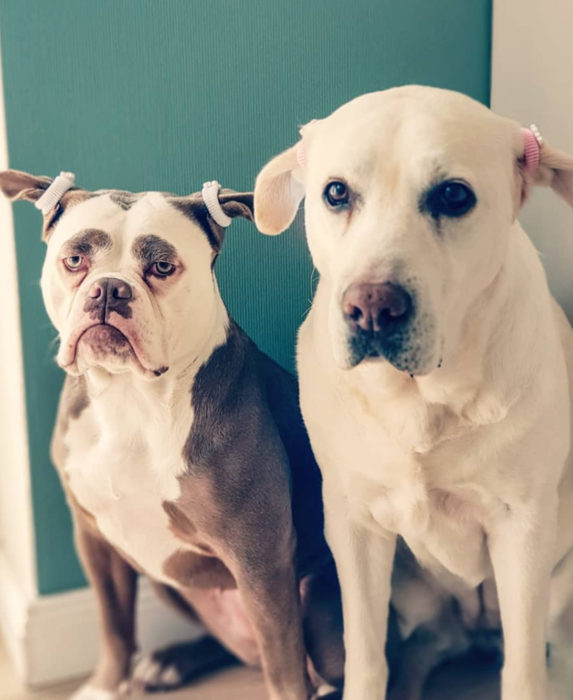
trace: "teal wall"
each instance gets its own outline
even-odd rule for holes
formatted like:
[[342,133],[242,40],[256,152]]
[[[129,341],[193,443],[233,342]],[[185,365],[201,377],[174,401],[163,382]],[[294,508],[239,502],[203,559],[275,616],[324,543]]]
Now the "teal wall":
[[[10,163],[15,168],[52,176],[62,169],[76,171],[78,183],[88,188],[158,189],[183,193],[198,190],[205,179],[219,179],[225,186],[248,190],[264,161],[297,139],[297,126],[322,115],[358,94],[412,81],[461,90],[487,103],[489,90],[491,0],[195,0],[0,0],[0,25]],[[84,583],[73,552],[68,513],[47,453],[61,375],[53,360],[55,335],[43,310],[38,282],[43,255],[39,214],[29,205],[17,204],[15,214],[39,586],[41,593],[62,591]],[[309,305],[312,272],[299,222],[284,236],[272,239],[260,236],[243,221],[232,224],[218,268],[221,291],[233,315],[262,347],[284,365],[292,369],[295,331]]]

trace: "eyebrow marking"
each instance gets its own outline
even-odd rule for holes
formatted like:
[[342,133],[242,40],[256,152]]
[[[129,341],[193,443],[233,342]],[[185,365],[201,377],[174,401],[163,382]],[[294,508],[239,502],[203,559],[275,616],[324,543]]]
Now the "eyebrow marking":
[[78,254],[81,255],[91,255],[96,249],[105,250],[112,248],[112,239],[106,232],[96,229],[85,229],[75,234],[65,242],[62,248],[62,252],[67,257]]
[[152,234],[139,236],[135,239],[132,245],[132,252],[135,257],[145,264],[149,264],[159,260],[172,263],[177,260],[177,250],[173,245],[161,237]]

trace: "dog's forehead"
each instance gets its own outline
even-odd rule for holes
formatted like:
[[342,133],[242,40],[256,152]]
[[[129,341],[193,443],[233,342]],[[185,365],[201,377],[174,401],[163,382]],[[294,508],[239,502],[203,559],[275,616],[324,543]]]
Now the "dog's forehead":
[[514,127],[511,122],[496,115],[476,101],[462,94],[441,89],[410,86],[362,96],[344,105],[327,118],[320,121],[311,133],[311,153],[318,153],[318,158],[312,159],[334,175],[338,171],[354,171],[358,176],[370,169],[395,166],[405,169],[418,169],[426,167],[450,167],[458,164],[479,168],[493,158],[500,157],[500,146],[510,148],[512,140],[506,138],[509,129]]
[[183,249],[195,238],[199,236],[206,239],[198,224],[180,212],[170,201],[169,196],[159,192],[132,193],[115,190],[96,192],[84,201],[70,208],[61,219],[49,241],[50,246],[59,247],[70,238],[85,230],[102,231],[109,235],[114,243],[120,242],[124,245],[142,235],[157,235]]

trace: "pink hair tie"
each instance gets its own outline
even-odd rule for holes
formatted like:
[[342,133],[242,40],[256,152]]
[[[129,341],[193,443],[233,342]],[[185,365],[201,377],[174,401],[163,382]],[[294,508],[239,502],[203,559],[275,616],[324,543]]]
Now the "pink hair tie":
[[539,164],[540,156],[540,150],[543,143],[543,138],[539,130],[535,124],[531,124],[529,128],[523,128],[521,129],[524,139],[524,171],[528,174],[534,173]]

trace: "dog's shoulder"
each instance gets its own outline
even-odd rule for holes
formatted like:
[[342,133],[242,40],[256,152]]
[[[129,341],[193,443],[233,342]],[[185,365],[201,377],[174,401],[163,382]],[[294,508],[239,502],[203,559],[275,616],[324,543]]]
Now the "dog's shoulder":
[[184,502],[188,498],[194,499],[198,483],[204,488],[207,481],[209,491],[225,512],[250,512],[250,503],[258,510],[264,502],[270,527],[275,526],[290,495],[294,525],[299,541],[299,571],[306,572],[316,560],[327,552],[323,537],[320,472],[313,456],[298,404],[298,389],[295,377],[262,352],[238,325],[231,321],[225,343],[217,347],[196,375],[191,390],[193,422],[185,447],[184,455],[189,472],[180,479],[182,494],[179,505],[186,509]]

